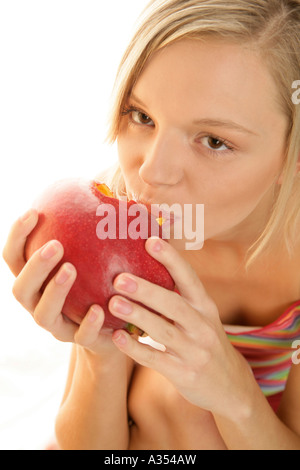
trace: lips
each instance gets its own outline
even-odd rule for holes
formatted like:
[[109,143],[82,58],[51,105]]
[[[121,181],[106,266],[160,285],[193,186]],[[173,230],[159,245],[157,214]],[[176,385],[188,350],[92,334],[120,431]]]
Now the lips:
[[178,204],[179,210],[174,209],[175,204],[159,203],[153,202],[150,198],[146,198],[136,193],[131,193],[131,197],[130,199],[134,201],[138,204],[144,205],[153,218],[158,222],[161,227],[163,231],[171,228],[176,223],[182,222],[182,215],[181,206],[182,205]]
[[157,204],[151,204],[149,209],[149,206],[147,206],[148,210],[149,210],[150,210],[151,214],[158,222],[161,226],[165,225],[167,223],[171,225],[173,225],[175,220],[175,217],[173,212],[166,210],[166,208],[162,208],[161,205]]
[[166,239],[172,238],[171,234],[171,230],[175,230],[175,225],[181,227],[182,223],[182,218],[181,207],[179,203],[176,211],[176,205],[169,205],[166,203],[159,204],[157,203],[151,203],[140,198],[135,201],[139,204],[143,204],[151,215],[156,221],[160,226],[162,230],[162,237]]

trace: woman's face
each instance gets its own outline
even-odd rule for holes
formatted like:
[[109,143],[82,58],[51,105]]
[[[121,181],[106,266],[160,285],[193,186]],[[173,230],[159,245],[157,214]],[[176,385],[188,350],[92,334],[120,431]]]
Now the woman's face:
[[[147,64],[134,87],[123,112],[118,140],[120,165],[129,197],[142,202],[173,205],[179,203],[184,215],[184,205],[204,204],[205,224],[205,239],[238,242],[253,241],[261,231],[267,219],[273,200],[284,157],[287,121],[278,104],[278,92],[271,75],[258,56],[249,49],[235,44],[227,44],[216,40],[204,42],[199,40],[185,39],[170,45],[156,53]],[[175,242],[177,247],[183,248],[184,236],[182,242]]]

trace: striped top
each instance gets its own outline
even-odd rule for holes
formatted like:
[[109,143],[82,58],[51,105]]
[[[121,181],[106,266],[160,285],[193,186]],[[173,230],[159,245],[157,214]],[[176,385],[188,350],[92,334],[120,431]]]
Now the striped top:
[[274,322],[264,327],[237,333],[227,332],[227,335],[230,341],[245,358],[251,367],[255,378],[264,394],[267,398],[274,409],[278,406],[282,393],[285,389],[286,383],[292,363],[292,356],[296,349],[293,346],[293,342],[300,339],[300,300],[290,307]]

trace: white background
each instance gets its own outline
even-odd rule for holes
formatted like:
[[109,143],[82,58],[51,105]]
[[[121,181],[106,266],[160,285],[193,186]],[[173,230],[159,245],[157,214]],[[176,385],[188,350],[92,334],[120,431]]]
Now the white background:
[[[91,178],[117,160],[116,149],[105,144],[110,97],[117,67],[132,33],[137,18],[148,2],[144,0],[30,0],[0,0],[0,158],[1,164],[0,181],[1,211],[0,246],[2,250],[12,222],[29,208],[33,201],[48,184],[65,177],[80,176]],[[0,262],[0,286],[1,292],[0,329],[0,449],[43,449],[51,439],[55,417],[65,383],[70,345],[59,343],[50,334],[36,326],[29,314],[14,299],[11,292],[14,279],[1,257]]]

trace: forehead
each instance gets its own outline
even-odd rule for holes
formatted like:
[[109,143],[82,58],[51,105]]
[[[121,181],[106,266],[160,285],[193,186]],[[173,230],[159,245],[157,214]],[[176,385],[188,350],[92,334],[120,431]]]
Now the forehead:
[[172,115],[180,113],[183,118],[186,113],[189,118],[200,118],[199,113],[220,114],[223,118],[225,113],[228,119],[236,119],[237,115],[248,125],[262,124],[269,113],[273,115],[267,119],[272,119],[274,115],[281,115],[281,111],[278,105],[278,91],[271,75],[258,54],[245,45],[239,45],[235,43],[225,43],[218,39],[211,40],[184,39],[169,45],[153,54],[133,88],[133,93],[154,110]]

